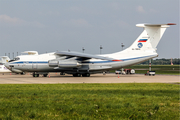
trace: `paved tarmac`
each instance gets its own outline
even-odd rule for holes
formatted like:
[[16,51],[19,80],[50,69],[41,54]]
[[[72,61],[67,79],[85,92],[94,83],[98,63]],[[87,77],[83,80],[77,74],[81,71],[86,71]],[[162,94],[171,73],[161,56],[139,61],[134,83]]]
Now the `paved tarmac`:
[[49,84],[68,83],[175,83],[180,82],[180,76],[167,75],[163,75],[147,76],[138,74],[132,75],[118,75],[120,76],[113,74],[105,74],[107,75],[99,74],[94,74],[90,76],[92,77],[74,77],[71,75],[59,75],[59,73],[50,73],[48,77],[42,77],[42,76],[34,78],[32,75],[28,74],[24,75],[14,74],[5,73],[7,74],[0,74],[0,84]]

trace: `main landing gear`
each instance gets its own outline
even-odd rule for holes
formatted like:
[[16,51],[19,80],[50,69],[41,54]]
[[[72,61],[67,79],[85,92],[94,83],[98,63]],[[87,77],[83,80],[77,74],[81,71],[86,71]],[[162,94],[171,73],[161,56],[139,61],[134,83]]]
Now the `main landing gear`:
[[19,74],[24,75],[27,73],[23,72]]
[[33,77],[39,77],[39,74],[37,74],[33,73]]
[[72,75],[74,76],[72,77],[81,77],[82,74],[82,76],[83,77],[90,77],[90,73],[83,73],[85,74],[76,73]]
[[[39,77],[39,74],[37,73],[33,73],[33,77]],[[47,77],[48,74],[43,74],[42,73],[43,77]]]
[[43,74],[43,77],[47,77],[48,74]]

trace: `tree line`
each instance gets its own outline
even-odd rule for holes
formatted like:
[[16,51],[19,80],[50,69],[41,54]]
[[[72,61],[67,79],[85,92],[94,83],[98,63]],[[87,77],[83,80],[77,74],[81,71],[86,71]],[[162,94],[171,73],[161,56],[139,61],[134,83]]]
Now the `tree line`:
[[[161,59],[157,59],[153,60],[152,58],[151,63],[154,65],[171,65],[171,59],[167,59],[163,58]],[[180,58],[174,58],[173,60],[172,58],[172,63],[175,65],[179,65],[180,63]],[[141,63],[140,64],[148,65],[149,64],[149,60]]]

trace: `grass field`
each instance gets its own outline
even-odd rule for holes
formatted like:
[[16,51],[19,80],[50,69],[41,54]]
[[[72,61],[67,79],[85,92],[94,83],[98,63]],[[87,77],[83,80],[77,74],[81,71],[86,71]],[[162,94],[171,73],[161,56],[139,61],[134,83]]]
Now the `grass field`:
[[[180,66],[178,65],[152,65],[151,69],[152,71],[156,71],[156,74],[163,74],[176,75],[180,75]],[[135,69],[136,73],[140,73],[143,74],[147,73],[148,69],[149,71],[149,66],[147,65],[133,65],[135,66],[127,67],[128,68]]]
[[112,119],[125,119],[123,120],[132,119],[149,119],[156,120],[154,119],[175,120],[179,120],[179,104],[179,85],[175,84],[155,84],[135,83],[127,84],[55,84],[51,84],[11,85],[0,85],[0,120],[23,119],[45,119],[49,120],[56,119],[63,120],[67,119],[88,120],[95,119],[99,120]]

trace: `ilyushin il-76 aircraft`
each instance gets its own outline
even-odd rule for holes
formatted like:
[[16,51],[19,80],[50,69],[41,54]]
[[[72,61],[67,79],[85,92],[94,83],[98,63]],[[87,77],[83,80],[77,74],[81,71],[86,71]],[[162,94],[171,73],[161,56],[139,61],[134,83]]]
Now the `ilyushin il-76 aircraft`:
[[91,73],[92,74],[109,71],[110,70],[114,70],[129,66],[143,62],[156,57],[158,56],[158,53],[156,52],[157,48],[156,48],[158,44],[166,29],[167,28],[171,26],[169,25],[176,25],[173,23],[170,23],[166,24],[138,24],[135,26],[144,28],[143,32],[140,35],[134,42],[131,46],[126,49],[122,51],[109,54],[94,55],[76,52],[69,51],[55,52],[43,54],[38,54],[38,52],[34,51],[28,51],[26,52],[30,54],[28,55],[24,55],[18,56],[14,59],[7,62],[5,64],[6,67],[13,72],[19,73],[26,72],[31,72],[33,73],[33,77],[39,77],[39,74],[41,74],[45,77],[47,77],[48,73],[51,72],[60,72],[62,75],[66,73],[67,74],[71,74],[75,77],[89,77]]

